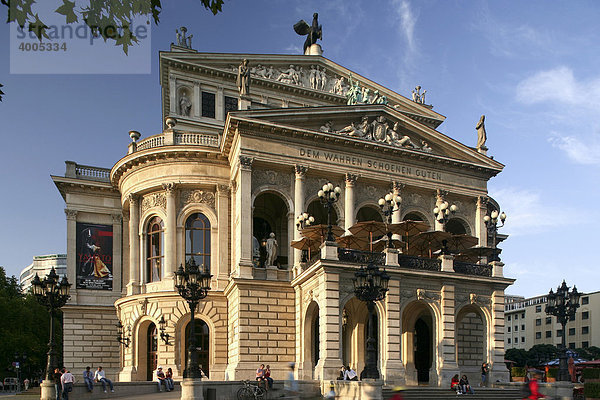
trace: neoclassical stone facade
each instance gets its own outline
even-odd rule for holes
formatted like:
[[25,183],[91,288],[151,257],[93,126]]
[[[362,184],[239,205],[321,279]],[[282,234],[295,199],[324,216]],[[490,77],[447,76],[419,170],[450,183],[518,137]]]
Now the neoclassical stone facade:
[[[481,151],[464,145],[435,130],[445,118],[425,105],[406,98],[321,56],[206,54],[175,46],[159,55],[165,125],[161,133],[140,140],[134,131],[127,153],[109,170],[67,162],[67,174],[53,178],[66,203],[68,234],[67,271],[71,282],[81,275],[89,258],[97,269],[73,289],[73,297],[64,310],[64,363],[75,370],[101,363],[110,374],[122,381],[151,380],[157,364],[173,369],[176,379],[182,376],[186,358],[186,337],[190,324],[190,310],[174,288],[173,272],[191,258],[210,267],[212,282],[208,297],[200,302],[195,315],[200,362],[211,380],[251,379],[259,363],[269,364],[279,380],[290,362],[296,362],[299,380],[334,380],[343,362],[360,372],[365,363],[365,333],[368,324],[374,324],[377,333],[378,365],[385,383],[445,385],[454,373],[468,373],[475,382],[482,361],[490,362],[493,381],[509,377],[504,364],[504,289],[514,281],[504,277],[502,262],[459,263],[450,254],[432,258],[408,256],[390,248],[377,256],[391,278],[386,298],[376,304],[377,319],[367,322],[366,306],[353,296],[353,273],[365,262],[359,253],[342,249],[334,243],[325,243],[308,258],[289,244],[301,236],[295,225],[298,216],[307,211],[322,223],[327,217],[316,193],[327,181],[343,188],[333,211],[334,223],[346,230],[358,221],[383,220],[376,200],[391,191],[403,198],[400,211],[393,214],[393,222],[419,218],[433,229],[475,235],[483,247],[489,243],[483,217],[499,206],[487,194],[487,182],[504,167]],[[250,60],[250,95],[238,96],[235,71],[243,58]],[[436,221],[431,210],[445,201],[458,205],[458,211],[446,225]],[[275,265],[265,266],[262,246],[272,231],[279,245]],[[368,101],[348,106],[346,96],[350,74]],[[110,254],[99,255],[103,249],[93,249],[94,234],[112,237]],[[103,275],[97,260],[102,259],[111,272]],[[125,344],[116,341],[118,321],[123,327],[119,334]],[[90,351],[81,344],[91,340],[96,350]],[[103,290],[93,285],[105,279]]]

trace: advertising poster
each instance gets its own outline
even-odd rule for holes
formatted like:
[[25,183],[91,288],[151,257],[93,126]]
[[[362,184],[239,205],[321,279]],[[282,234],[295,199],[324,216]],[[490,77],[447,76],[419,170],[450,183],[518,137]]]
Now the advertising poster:
[[77,249],[76,264],[76,289],[103,290],[112,290],[113,286],[113,265],[112,261],[113,251],[113,229],[112,225],[102,225],[77,222],[76,226],[77,234],[76,245]]

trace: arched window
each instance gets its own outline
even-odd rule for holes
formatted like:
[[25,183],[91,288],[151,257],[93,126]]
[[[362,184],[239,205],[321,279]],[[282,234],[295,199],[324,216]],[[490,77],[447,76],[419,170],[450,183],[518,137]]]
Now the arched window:
[[204,214],[200,213],[195,213],[187,218],[185,228],[185,238],[186,242],[185,249],[185,259],[186,261],[193,258],[198,266],[204,265],[210,268],[211,262],[210,258],[211,254],[211,229],[210,222]]
[[158,333],[156,325],[153,323],[151,323],[148,328],[147,333],[147,359],[146,378],[149,382],[153,380],[153,372],[157,367],[158,343]]
[[153,217],[149,222],[147,226],[147,241],[146,261],[147,268],[146,281],[151,282],[160,281],[162,277],[162,269],[164,253],[164,242],[163,238],[164,230],[164,225],[162,220],[158,217]]
[[[200,319],[195,319],[194,334],[195,332],[195,343],[198,356],[198,362],[202,370],[208,378],[209,376],[209,357],[210,335],[210,331],[206,322]],[[191,321],[186,325],[185,336],[186,350],[189,343],[191,328]],[[188,359],[188,351],[185,352],[185,365],[187,365]]]

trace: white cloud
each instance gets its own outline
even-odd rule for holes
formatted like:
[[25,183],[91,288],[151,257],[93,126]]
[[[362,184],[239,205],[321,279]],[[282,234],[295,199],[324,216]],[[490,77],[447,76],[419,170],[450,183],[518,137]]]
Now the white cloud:
[[296,44],[290,44],[284,49],[285,51],[295,55],[298,54],[303,54],[303,48],[300,46]]
[[404,38],[406,42],[408,47],[408,51],[413,52],[417,51],[416,44],[414,32],[414,29],[418,18],[414,14],[407,0],[394,0],[393,3],[394,9],[398,17],[400,22],[398,26],[399,31]]
[[550,230],[553,228],[566,225],[580,214],[574,209],[549,203],[547,198],[543,202],[540,194],[531,190],[512,187],[493,190],[492,196],[499,204],[501,208],[508,215],[507,222],[507,227],[510,226],[510,236],[519,236],[530,235]]
[[575,77],[572,69],[566,66],[560,66],[550,70],[540,71],[525,79],[518,83],[516,92],[518,101],[524,104],[551,103],[597,109],[600,105],[600,77],[596,77],[585,81],[578,81]]
[[597,136],[593,137],[589,143],[584,142],[582,139],[574,136],[562,136],[555,133],[549,140],[552,146],[564,151],[571,160],[579,164],[590,165],[600,164],[600,141]]

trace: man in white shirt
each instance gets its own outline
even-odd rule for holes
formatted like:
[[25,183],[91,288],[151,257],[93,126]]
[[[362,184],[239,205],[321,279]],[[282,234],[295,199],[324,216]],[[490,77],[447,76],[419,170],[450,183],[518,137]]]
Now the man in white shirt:
[[63,373],[61,377],[61,383],[63,395],[63,399],[68,400],[68,395],[72,390],[73,385],[74,381],[74,376],[67,370],[63,368]]
[[346,370],[344,376],[344,380],[358,381],[358,377],[356,372],[352,369],[351,369],[349,365],[346,368]]
[[106,387],[106,383],[108,383],[110,387],[111,392],[114,392],[114,389],[112,381],[105,377],[105,373],[102,368],[100,365],[95,373],[95,378],[94,378],[96,382],[101,382],[103,387],[104,393],[106,393],[107,392]]

